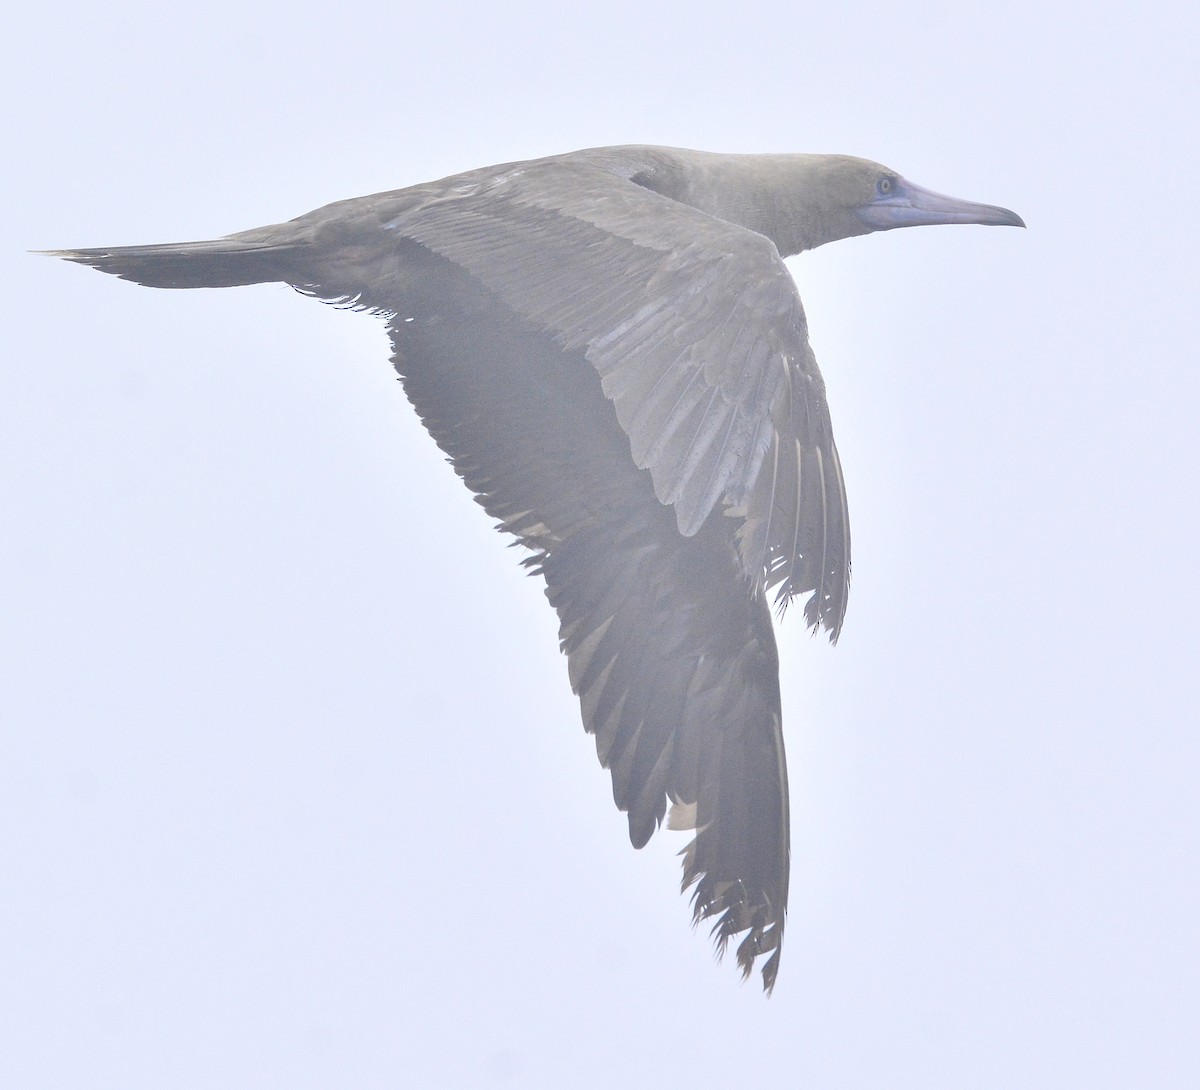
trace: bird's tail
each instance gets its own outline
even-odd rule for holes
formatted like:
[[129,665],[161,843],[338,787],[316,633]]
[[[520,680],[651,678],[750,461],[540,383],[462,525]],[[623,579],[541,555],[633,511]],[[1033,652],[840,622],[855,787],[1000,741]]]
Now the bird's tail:
[[301,241],[262,240],[234,236],[223,239],[172,244],[46,251],[41,253],[86,265],[142,285],[164,288],[228,287],[270,282],[294,282],[298,260],[307,244]]

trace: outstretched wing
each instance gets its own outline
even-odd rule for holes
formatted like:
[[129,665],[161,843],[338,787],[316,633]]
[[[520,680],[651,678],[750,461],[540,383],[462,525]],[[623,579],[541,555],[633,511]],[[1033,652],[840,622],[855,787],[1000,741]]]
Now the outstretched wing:
[[630,840],[640,848],[670,812],[671,827],[697,830],[685,852],[683,885],[692,888],[695,918],[711,920],[720,947],[739,934],[738,961],[746,974],[762,955],[764,984],[774,984],[787,901],[789,821],[775,641],[764,597],[752,595],[743,576],[733,521],[716,513],[691,537],[680,535],[672,509],[657,501],[649,472],[635,467],[612,405],[580,348],[566,351],[442,258],[409,254],[420,270],[423,292],[390,322],[397,370],[426,426],[485,509],[535,553],[528,562],[544,575],[585,727],[595,738],[599,760],[611,772],[614,800],[628,815]]
[[592,164],[550,159],[512,169],[454,193],[411,205],[387,221],[387,227],[459,265],[527,322],[549,334],[564,350],[581,349],[600,376],[604,393],[613,403],[636,465],[649,470],[658,500],[673,507],[680,533],[693,536],[718,504],[742,519],[739,540],[744,572],[755,584],[779,585],[780,604],[812,589],[805,615],[836,637],[845,611],[849,574],[849,530],[844,488],[821,377],[808,343],[806,318],[794,284],[773,243],[762,236],[671,199]]

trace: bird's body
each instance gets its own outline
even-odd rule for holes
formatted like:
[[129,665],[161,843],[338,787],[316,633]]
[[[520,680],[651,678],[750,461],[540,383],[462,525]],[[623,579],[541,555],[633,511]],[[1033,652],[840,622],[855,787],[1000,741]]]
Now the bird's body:
[[775,981],[787,899],[789,823],[776,653],[767,589],[780,604],[810,591],[805,617],[837,638],[847,603],[850,539],[845,493],[820,374],[808,344],[805,314],[782,257],[841,237],[924,222],[1021,223],[1012,212],[929,194],[877,164],[842,156],[730,156],[650,147],[615,147],[487,168],[411,188],[337,203],[289,222],[203,243],[58,252],[63,256],[154,287],[202,287],[281,281],[326,300],[352,304],[385,315],[403,387],[430,432],[488,513],[532,551],[527,563],[544,576],[582,712],[637,847],[645,844],[671,807],[670,826],[697,829],[684,859],[684,885],[692,886],[696,919],[712,918],[720,948],[736,934],[744,973],[761,953],[765,986]]

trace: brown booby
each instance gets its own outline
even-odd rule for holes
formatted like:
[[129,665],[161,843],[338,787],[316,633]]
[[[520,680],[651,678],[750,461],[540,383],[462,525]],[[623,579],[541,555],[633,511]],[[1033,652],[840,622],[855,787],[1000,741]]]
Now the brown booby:
[[691,888],[695,921],[710,920],[719,953],[738,935],[737,961],[746,977],[761,954],[763,984],[769,992],[777,977],[789,882],[789,814],[776,649],[767,591],[779,608],[809,591],[804,618],[836,640],[847,605],[851,538],[845,492],[822,379],[809,345],[805,312],[782,258],[843,238],[906,226],[958,223],[1025,226],[1013,211],[933,194],[874,162],[841,155],[733,155],[625,145],[478,169],[423,185],[335,203],[285,223],[195,243],[54,251],[55,255],[152,287],[191,288],[283,282],[318,298],[370,311],[385,318],[403,388],[436,442],[486,511],[531,552],[524,563],[545,579],[575,694],[635,846],[643,846],[666,817],[670,828],[696,830],[683,855],[683,889]]

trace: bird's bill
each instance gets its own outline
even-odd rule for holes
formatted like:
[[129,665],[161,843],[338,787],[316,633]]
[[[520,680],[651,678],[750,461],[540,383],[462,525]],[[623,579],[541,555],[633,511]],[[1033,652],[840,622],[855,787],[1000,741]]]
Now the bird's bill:
[[878,194],[867,204],[855,210],[857,217],[873,229],[880,230],[911,226],[948,224],[974,224],[1025,227],[1024,221],[1014,212],[1005,208],[963,200],[934,192],[897,177],[886,194]]

